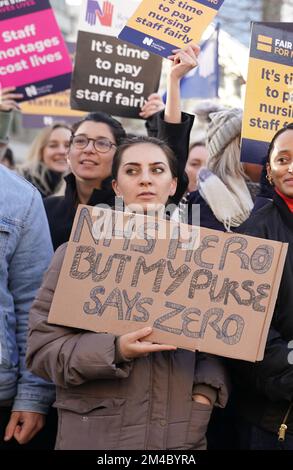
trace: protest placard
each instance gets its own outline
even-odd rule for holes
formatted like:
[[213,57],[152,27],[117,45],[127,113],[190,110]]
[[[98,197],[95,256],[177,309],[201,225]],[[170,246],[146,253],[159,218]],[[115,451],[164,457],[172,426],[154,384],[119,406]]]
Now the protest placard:
[[237,234],[221,232],[130,213],[116,212],[98,207],[79,206],[49,315],[49,322],[97,332],[109,332],[119,335],[147,326],[153,326],[152,340],[192,350],[198,350],[220,355],[253,361],[262,359],[269,326],[273,312],[287,249],[287,244]]
[[223,0],[143,0],[118,36],[121,39],[142,47],[152,53],[160,55],[166,58],[171,55],[174,48],[183,48],[187,46],[191,43],[199,43],[202,34],[214,17],[224,2]]
[[161,72],[161,59],[137,47],[132,47],[120,41],[113,37],[79,32],[78,38],[76,59],[71,89],[71,108],[88,111],[101,111],[118,116],[132,118],[139,118],[139,114],[148,96],[158,90]]
[[0,2],[0,81],[2,87],[16,86],[16,92],[24,94],[23,101],[67,89],[70,85],[72,66],[68,52],[48,0],[36,1],[37,0],[23,1],[6,0],[4,4]]
[[252,29],[249,69],[246,92],[245,110],[243,119],[241,161],[261,164],[266,156],[269,144],[276,132],[288,123],[293,122],[293,23],[254,23]]
[[[76,110],[93,111],[97,110],[118,116],[132,118],[139,118],[140,111],[148,96],[158,90],[161,73],[161,59],[140,48],[132,46],[115,38],[121,26],[121,17],[125,21],[132,12],[137,2],[124,3],[113,0],[109,2],[92,2],[96,5],[84,1],[81,11],[80,23],[77,44],[76,57],[71,88],[71,107]],[[105,12],[102,16],[99,12]],[[92,9],[88,9],[90,4]]]
[[[22,124],[24,128],[41,128],[44,126],[51,125],[55,122],[67,122],[68,124],[72,124],[83,117],[85,113],[80,111],[72,110],[70,106],[70,89],[61,92],[21,103]],[[74,63],[74,58],[76,45],[75,43],[65,42],[72,60]]]

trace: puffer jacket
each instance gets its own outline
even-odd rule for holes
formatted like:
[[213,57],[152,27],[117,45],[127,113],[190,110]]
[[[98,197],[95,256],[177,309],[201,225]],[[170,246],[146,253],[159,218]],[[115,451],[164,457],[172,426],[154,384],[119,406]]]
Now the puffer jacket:
[[129,449],[203,449],[206,445],[205,434],[212,407],[193,401],[191,396],[196,392],[201,394],[201,387],[207,387],[215,391],[216,405],[224,407],[227,400],[226,374],[219,358],[180,349],[176,351],[154,353],[144,357],[129,361],[123,360],[117,346],[116,337],[111,334],[89,332],[46,323],[48,314],[65,254],[66,244],[58,248],[30,313],[30,331],[28,344],[27,365],[35,373],[46,379],[52,380],[57,386],[57,397],[55,405],[58,409],[59,419],[56,449],[122,450]]
[[36,189],[22,178],[0,165],[0,406],[4,403],[12,403],[13,411],[29,411],[46,413],[50,404],[54,401],[55,393],[54,386],[31,374],[25,367],[25,357],[29,310],[36,293],[41,283],[43,274],[47,268],[53,254],[48,225],[41,198]]

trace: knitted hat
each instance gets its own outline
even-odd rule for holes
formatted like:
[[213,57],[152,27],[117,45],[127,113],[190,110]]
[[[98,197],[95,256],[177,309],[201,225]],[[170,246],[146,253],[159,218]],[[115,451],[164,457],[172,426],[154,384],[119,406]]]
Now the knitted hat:
[[201,122],[208,123],[211,121],[210,116],[213,112],[214,113],[227,109],[219,103],[216,102],[212,100],[203,100],[196,103],[196,104],[193,109],[193,111]]
[[220,156],[224,150],[236,137],[240,135],[241,131],[242,121],[242,110],[235,108],[233,109],[227,109],[223,111],[209,114],[211,121],[208,126],[207,133],[207,146],[209,154],[209,158]]

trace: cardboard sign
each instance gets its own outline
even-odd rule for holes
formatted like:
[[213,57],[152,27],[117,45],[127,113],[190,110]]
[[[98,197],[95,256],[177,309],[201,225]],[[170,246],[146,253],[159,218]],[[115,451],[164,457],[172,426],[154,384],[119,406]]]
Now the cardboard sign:
[[78,36],[76,58],[71,89],[71,108],[87,111],[102,111],[117,116],[132,118],[138,118],[142,107],[150,94],[158,90],[161,73],[161,59],[140,48],[131,46],[118,40],[115,37],[79,32]]
[[[28,101],[21,104],[22,118],[22,123],[24,128],[41,128],[44,126],[52,125],[56,121],[61,122],[65,122],[69,124],[72,124],[83,117],[85,113],[70,109],[70,90],[65,90],[65,91]],[[72,62],[74,62],[74,59],[76,44],[67,42],[66,45],[69,51]]]
[[192,42],[199,43],[202,34],[213,19],[217,12],[224,2],[224,0],[143,0],[135,12],[119,35],[119,38],[144,48],[152,53],[160,55],[166,58],[171,55],[174,48],[183,48],[187,46]]
[[181,348],[204,351],[215,354],[252,361],[262,360],[268,331],[276,299],[288,245],[277,242],[190,226],[144,216],[81,205],[78,209],[49,316],[48,322],[98,332],[109,332],[119,335],[148,326],[153,326],[153,332],[149,339],[161,343],[174,344]]
[[0,81],[2,87],[16,86],[16,92],[24,95],[23,101],[70,88],[70,83],[72,67],[69,55],[48,0],[38,1],[34,0],[19,2],[8,0],[0,3]]
[[249,68],[246,92],[245,111],[243,120],[241,161],[261,164],[266,156],[270,142],[277,131],[287,124],[293,121],[293,34],[293,23],[253,23],[252,33]]

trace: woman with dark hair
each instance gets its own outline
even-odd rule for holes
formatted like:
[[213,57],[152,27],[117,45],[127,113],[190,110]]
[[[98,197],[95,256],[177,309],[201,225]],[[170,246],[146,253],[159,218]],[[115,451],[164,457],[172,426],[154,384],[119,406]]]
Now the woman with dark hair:
[[[52,381],[56,385],[57,397],[55,404],[58,410],[59,420],[56,448],[63,450],[75,449],[82,450],[198,449],[206,449],[206,428],[214,405],[225,407],[227,398],[226,375],[221,363],[216,357],[177,348],[171,345],[152,343],[147,339],[153,328],[146,327],[118,336],[107,333],[90,332],[46,323],[65,253],[66,243],[57,250],[30,314],[30,331],[27,361],[30,368],[34,373]],[[113,163],[113,187],[116,194],[123,197],[126,211],[139,210],[159,217],[170,196],[175,194],[178,174],[175,156],[167,145],[153,138],[141,137],[127,140],[116,152]]]
[[65,195],[47,198],[44,202],[50,228],[54,249],[64,242],[68,241],[78,204],[87,204],[92,206],[103,203],[110,205],[114,204],[114,194],[111,185],[111,169],[113,157],[117,147],[127,135],[119,121],[104,113],[90,113],[84,119],[74,124],[67,157],[72,172],[65,177],[66,185]]
[[267,159],[267,177],[274,190],[273,200],[251,215],[249,219],[239,228],[238,232],[253,236],[288,243],[288,251],[275,309],[267,342],[264,359],[254,364],[243,362],[233,361],[233,366],[237,387],[238,403],[237,410],[243,420],[239,426],[241,447],[245,449],[284,449],[293,450],[293,362],[290,358],[290,352],[289,345],[293,338],[293,291],[292,287],[293,279],[293,122],[279,131],[274,137],[269,147]]

